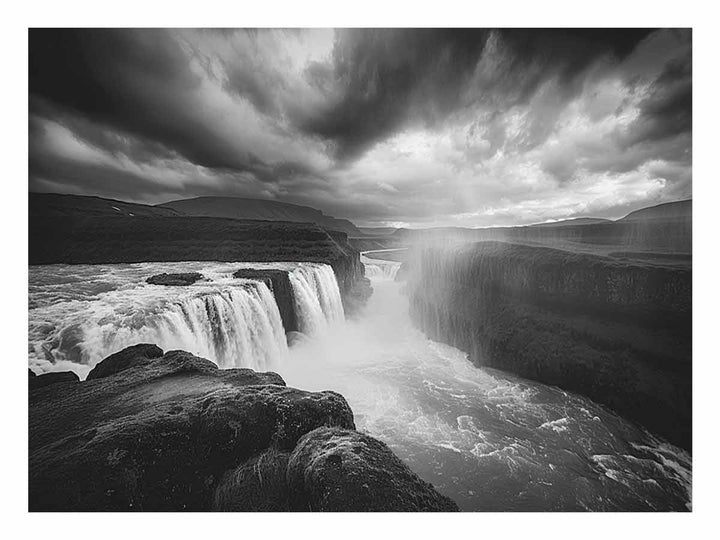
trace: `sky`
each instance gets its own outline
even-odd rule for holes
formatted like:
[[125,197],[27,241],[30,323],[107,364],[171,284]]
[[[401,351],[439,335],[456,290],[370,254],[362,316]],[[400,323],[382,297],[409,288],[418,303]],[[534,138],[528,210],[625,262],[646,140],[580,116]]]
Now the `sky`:
[[634,209],[692,197],[692,30],[664,29],[286,29],[239,30],[205,29],[30,29],[29,38],[29,191],[92,195],[152,204],[200,196],[229,196],[267,199],[310,206],[363,226],[450,226],[473,227],[518,225],[578,217],[621,217]]

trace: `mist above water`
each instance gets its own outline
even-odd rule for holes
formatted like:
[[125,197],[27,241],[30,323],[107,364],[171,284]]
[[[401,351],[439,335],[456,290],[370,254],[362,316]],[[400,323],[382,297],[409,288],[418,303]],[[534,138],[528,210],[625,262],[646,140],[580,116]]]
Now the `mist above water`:
[[659,440],[588,399],[555,388],[472,365],[462,351],[429,340],[412,325],[408,313],[408,300],[401,292],[401,285],[390,278],[397,270],[398,263],[365,258],[367,273],[372,279],[374,292],[361,318],[334,325],[320,337],[293,346],[281,373],[289,385],[312,390],[334,390],[345,396],[354,411],[358,428],[386,442],[418,474],[456,501],[463,510],[684,510],[690,506],[691,458],[685,451]]
[[[685,452],[658,439],[585,398],[493,370],[474,367],[462,351],[429,340],[411,324],[402,285],[394,280],[400,263],[364,257],[367,273],[375,291],[359,318],[345,322],[335,276],[328,266],[299,263],[151,263],[124,265],[30,267],[30,314],[29,347],[30,367],[39,372],[73,369],[82,377],[102,358],[137,342],[157,343],[163,349],[184,349],[215,361],[222,367],[248,367],[279,372],[289,385],[309,390],[334,390],[345,396],[354,411],[357,427],[387,443],[414,471],[467,510],[681,510],[690,507],[691,457]],[[240,267],[281,268],[290,271],[301,328],[307,336],[288,348],[277,308],[269,289],[259,281],[234,279],[231,274]],[[189,287],[148,286],[144,279],[156,273],[198,270],[209,279]]]
[[336,323],[344,320],[344,312],[338,284],[332,268],[326,265],[300,265],[289,274],[298,311],[299,331],[309,336],[317,335],[325,330],[328,324]]

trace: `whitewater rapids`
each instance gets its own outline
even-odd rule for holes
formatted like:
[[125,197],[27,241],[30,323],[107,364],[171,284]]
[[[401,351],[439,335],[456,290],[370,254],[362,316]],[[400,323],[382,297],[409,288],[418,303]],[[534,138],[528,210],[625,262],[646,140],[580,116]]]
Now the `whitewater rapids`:
[[407,297],[401,293],[402,284],[394,281],[399,263],[363,258],[374,292],[362,316],[335,328],[333,332],[290,348],[289,360],[280,372],[289,385],[311,390],[334,390],[342,394],[353,408],[357,428],[385,441],[417,474],[456,501],[462,510],[515,511],[605,510],[610,511],[688,510],[691,506],[692,457],[686,452],[656,437],[586,398],[495,370],[473,366],[463,351],[429,340],[410,323]]
[[400,267],[399,263],[392,261],[378,260],[368,259],[367,257],[363,257],[363,262],[365,266],[365,276],[373,280],[389,280],[394,281]]
[[[382,440],[419,475],[466,510],[510,511],[515,510],[686,510],[691,508],[692,457],[586,398],[494,370],[474,367],[462,351],[431,341],[411,325],[407,300],[395,279],[399,263],[363,257],[374,291],[363,313],[357,319],[345,321],[337,285],[331,267],[306,263],[157,263],[81,266],[54,265],[30,267],[29,314],[29,364],[35,372],[74,370],[82,379],[100,359],[137,342],[155,343],[165,350],[183,349],[226,366],[278,371],[290,386],[311,390],[333,390],[342,394],[353,408],[357,428]],[[288,269],[302,332],[307,336],[288,348],[277,305],[264,282],[234,279],[231,273],[242,267]],[[160,272],[200,272],[208,279],[187,287],[165,287],[145,284],[145,278]]]

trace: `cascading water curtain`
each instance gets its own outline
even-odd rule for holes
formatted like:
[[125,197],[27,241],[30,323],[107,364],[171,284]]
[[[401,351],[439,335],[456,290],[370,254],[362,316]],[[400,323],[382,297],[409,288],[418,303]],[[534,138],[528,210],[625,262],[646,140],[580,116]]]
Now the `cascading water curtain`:
[[365,265],[365,276],[372,279],[381,279],[393,281],[396,276],[401,264],[396,262],[388,262],[386,263],[374,260],[371,262],[367,261],[363,261]]
[[222,368],[247,367],[258,370],[272,369],[287,353],[286,340],[280,314],[272,293],[263,282],[245,281],[238,286],[212,290],[203,290],[177,302],[163,301],[149,305],[122,306],[100,309],[83,314],[82,322],[75,321],[60,328],[43,345],[43,350],[59,359],[66,359],[84,364],[92,364],[130,345],[143,342],[156,344],[165,350],[181,349],[214,361]]
[[308,335],[315,335],[321,332],[331,323],[344,320],[344,311],[337,281],[333,270],[329,265],[321,264],[302,264],[290,273],[290,278],[298,311],[298,322],[299,330]]

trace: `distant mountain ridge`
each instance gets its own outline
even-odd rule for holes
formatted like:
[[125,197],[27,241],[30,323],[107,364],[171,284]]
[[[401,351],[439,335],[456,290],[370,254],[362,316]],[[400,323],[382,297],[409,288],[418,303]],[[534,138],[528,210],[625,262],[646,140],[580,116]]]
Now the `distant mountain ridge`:
[[103,217],[132,216],[145,217],[213,217],[245,220],[278,221],[301,223],[314,223],[326,230],[345,232],[349,237],[402,238],[425,231],[473,234],[479,231],[509,231],[513,229],[544,228],[570,228],[626,223],[673,221],[692,222],[692,199],[661,204],[636,210],[617,220],[583,217],[517,227],[479,228],[448,227],[423,229],[388,228],[358,228],[348,220],[325,215],[322,211],[309,207],[267,200],[225,197],[203,197],[173,201],[156,205],[133,203],[94,196],[30,192],[29,197],[29,216],[70,216]]
[[637,210],[630,213],[617,221],[655,220],[658,219],[692,219],[692,199],[687,199],[648,207]]
[[48,193],[30,193],[29,194],[29,217],[115,217],[120,216],[137,217],[181,217],[180,213],[171,209],[92,196]]
[[550,222],[540,223],[529,225],[529,227],[555,227],[570,226],[587,225],[601,223],[607,223],[613,221],[605,218],[597,218],[584,217],[580,218],[571,218]]
[[198,217],[212,217],[254,220],[299,222],[314,223],[325,229],[344,232],[353,237],[362,234],[353,223],[345,219],[340,219],[325,215],[322,211],[309,207],[274,201],[255,199],[228,197],[197,197],[199,198],[177,200],[157,205],[154,208],[171,209],[183,215]]

